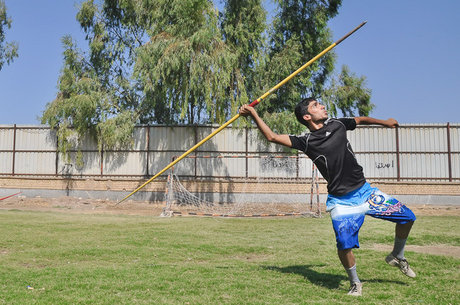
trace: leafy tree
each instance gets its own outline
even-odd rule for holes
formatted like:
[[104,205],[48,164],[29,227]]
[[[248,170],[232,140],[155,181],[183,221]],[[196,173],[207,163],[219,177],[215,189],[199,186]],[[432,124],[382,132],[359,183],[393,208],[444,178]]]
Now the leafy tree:
[[[77,144],[89,133],[96,137],[100,148],[114,148],[130,146],[134,125],[156,123],[171,124],[222,123],[237,112],[238,106],[259,96],[331,44],[331,35],[327,25],[328,20],[337,14],[342,0],[276,0],[279,8],[271,29],[267,30],[266,13],[259,0],[238,1],[226,0],[223,12],[219,16],[211,0],[84,0],[78,12],[77,19],[85,33],[89,48],[87,53],[82,52],[69,37],[63,37],[64,63],[59,80],[59,92],[55,100],[49,103],[42,116],[42,122],[58,130],[61,150]],[[258,106],[259,112],[276,131],[294,133],[302,129],[292,114],[293,107],[303,97],[327,91],[330,105],[345,112],[358,108],[364,110],[370,107],[369,99],[352,97],[334,93],[343,78],[357,92],[365,92],[364,83],[350,73],[332,82],[328,90],[324,91],[334,67],[334,53],[330,52],[284,86],[268,100]]]
[[[327,23],[330,19],[338,14],[338,10],[341,4],[341,0],[276,0],[279,10],[275,18],[270,37],[270,49],[268,53],[269,60],[264,78],[268,81],[267,88],[276,84],[326,48],[332,43],[331,36]],[[291,114],[296,104],[303,98],[309,96],[317,96],[323,89],[327,79],[333,71],[335,59],[335,53],[330,51],[282,87],[265,103],[261,104],[261,111],[271,115],[263,116],[271,126],[281,119],[296,120]],[[298,124],[292,123],[280,126],[280,129],[274,128],[279,132],[300,132],[304,127]],[[293,130],[288,130],[282,126],[298,126]]]
[[[220,14],[222,31],[225,42],[237,56],[237,66],[232,75],[232,80],[238,80],[240,84],[242,78],[244,84],[243,89],[236,85],[229,89],[230,94],[240,95],[238,90],[245,90],[250,99],[254,97],[258,93],[259,75],[264,65],[266,44],[264,34],[267,28],[266,20],[267,14],[262,5],[262,0],[251,0],[245,1],[229,0],[225,2],[224,12]],[[237,82],[233,81],[232,84]]]
[[136,11],[133,1],[107,1],[101,8],[91,0],[82,3],[76,18],[86,34],[90,54],[84,54],[75,44],[69,36],[63,37],[64,53],[64,65],[59,78],[59,92],[55,100],[48,104],[42,116],[42,123],[47,123],[58,130],[59,146],[64,152],[72,145],[77,147],[87,133],[93,135],[98,141],[99,148],[117,148],[128,146],[132,143],[132,133],[135,123],[139,121],[139,109],[141,102],[141,95],[136,81],[131,78],[134,61],[135,48],[143,44],[143,36],[145,31],[142,27],[148,20],[142,10]]
[[339,75],[331,80],[330,86],[324,91],[322,100],[327,107],[330,114],[334,116],[338,115],[338,110],[340,110],[343,115],[351,117],[356,116],[368,116],[370,112],[375,106],[370,102],[371,94],[371,90],[365,87],[366,79],[364,76],[358,77],[353,73],[349,69],[346,65],[344,65]]
[[[337,14],[343,0],[276,0],[279,9],[270,32],[270,44],[267,56],[267,63],[264,75],[260,82],[265,84],[264,91],[273,86],[332,44],[332,35],[326,23]],[[283,86],[265,102],[259,105],[259,111],[268,124],[278,133],[301,133],[306,127],[297,122],[292,112],[296,104],[305,97],[312,96],[323,102],[333,110],[338,108],[345,114],[353,113],[356,108],[360,112],[368,114],[373,106],[370,102],[370,91],[364,87],[365,83],[364,78],[358,78],[347,69],[343,70],[337,81],[332,77],[336,56],[334,52],[330,51]],[[346,96],[335,91],[344,89],[339,84],[346,86],[356,95]],[[338,114],[334,110],[333,115]]]
[[135,114],[127,108],[121,108],[113,102],[119,99],[120,95],[117,89],[106,85],[104,77],[98,74],[99,69],[95,68],[91,63],[86,62],[80,51],[70,37],[66,36],[62,40],[65,47],[64,56],[64,66],[59,81],[59,93],[55,100],[49,104],[42,117],[42,121],[57,129],[60,149],[65,152],[73,146],[78,147],[81,142],[89,133],[98,139],[99,149],[104,145],[111,148],[123,147],[130,144],[135,120]]
[[[218,22],[217,12],[211,2],[207,0],[165,0],[156,2],[159,6],[152,25],[147,31],[150,41],[137,49],[137,61],[134,68],[135,76],[141,80],[145,97],[146,109],[145,113],[152,113],[156,116],[150,118],[150,122],[167,123],[185,123],[189,124],[214,122],[223,123],[231,113],[236,111],[237,105],[245,101],[245,92],[241,77],[232,78],[238,74],[237,56],[229,46],[223,41]],[[240,94],[228,94],[229,89],[235,86],[241,90]]]
[[[237,74],[237,57],[231,48],[224,43],[219,26],[217,12],[209,0],[107,0],[99,2],[86,0],[81,5],[77,18],[86,35],[89,46],[88,54],[82,53],[68,36],[64,38],[64,67],[59,78],[59,93],[54,101],[48,104],[41,121],[62,131],[62,149],[68,148],[73,137],[77,145],[88,132],[96,137],[100,147],[113,148],[129,145],[134,124],[167,123],[183,123],[224,122],[231,112],[236,113],[237,106],[247,100],[241,78],[235,80],[231,77]],[[237,93],[229,97],[228,91],[234,86],[238,86]]]
[[13,42],[5,42],[6,37],[5,33],[6,29],[10,29],[11,27],[12,20],[7,14],[5,3],[3,0],[0,0],[0,72],[5,63],[9,65],[15,57],[18,57],[18,47],[17,43]]

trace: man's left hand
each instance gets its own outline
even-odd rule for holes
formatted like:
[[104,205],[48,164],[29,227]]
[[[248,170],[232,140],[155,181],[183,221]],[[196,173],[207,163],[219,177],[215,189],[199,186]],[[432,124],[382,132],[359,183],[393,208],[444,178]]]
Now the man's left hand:
[[398,121],[392,118],[390,118],[385,121],[384,126],[392,128],[394,128],[400,125],[398,124],[400,123],[396,122]]

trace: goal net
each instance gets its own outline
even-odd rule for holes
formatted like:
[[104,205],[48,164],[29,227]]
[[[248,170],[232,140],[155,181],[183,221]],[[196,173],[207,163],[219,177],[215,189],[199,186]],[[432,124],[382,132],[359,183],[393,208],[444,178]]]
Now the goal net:
[[[318,185],[318,173],[310,162],[311,177],[305,177],[307,170],[303,169],[303,177],[299,177],[299,156],[219,156],[211,157],[201,156],[197,158],[248,158],[255,159],[254,164],[261,164],[263,174],[259,173],[257,177],[221,177],[217,178],[209,177],[198,177],[182,176],[173,170],[168,176],[165,197],[166,204],[163,210],[162,216],[187,215],[233,217],[258,217],[281,216],[321,216],[321,208]],[[296,177],[286,177],[291,174]]]

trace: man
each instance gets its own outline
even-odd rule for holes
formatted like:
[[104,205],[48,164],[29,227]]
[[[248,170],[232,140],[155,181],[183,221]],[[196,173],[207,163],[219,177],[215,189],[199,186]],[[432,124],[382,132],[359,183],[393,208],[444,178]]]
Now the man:
[[375,124],[393,128],[399,125],[395,119],[382,120],[366,117],[345,118],[337,119],[329,118],[325,107],[313,98],[308,98],[303,100],[295,107],[295,113],[297,120],[311,131],[302,136],[280,135],[273,132],[258,115],[254,108],[247,105],[240,107],[240,116],[252,116],[259,129],[268,141],[276,143],[303,151],[316,165],[328,184],[327,211],[331,213],[332,222],[336,237],[339,259],[346,270],[350,281],[350,288],[349,295],[358,296],[362,295],[362,284],[357,276],[355,258],[352,249],[359,248],[358,233],[366,215],[391,221],[396,223],[394,247],[392,252],[384,259],[389,265],[397,267],[406,275],[413,278],[416,276],[404,256],[404,247],[411,228],[416,218],[411,210],[392,197],[371,186],[366,182],[362,168],[358,163],[346,136],[346,131],[355,129],[357,125],[364,125]]

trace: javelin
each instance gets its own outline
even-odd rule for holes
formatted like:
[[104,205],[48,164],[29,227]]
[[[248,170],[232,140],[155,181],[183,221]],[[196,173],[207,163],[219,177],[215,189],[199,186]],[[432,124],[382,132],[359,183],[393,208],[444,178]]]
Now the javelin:
[[[307,67],[320,58],[355,32],[367,23],[367,21],[365,21],[351,31],[340,39],[335,42],[321,52],[290,75],[283,80],[260,97],[252,102],[249,106],[254,107],[269,95],[278,89],[295,76]],[[124,201],[132,195],[141,189],[184,158],[218,133],[233,122],[240,117],[239,113],[232,118],[217,129],[205,138],[184,153],[147,181],[117,203],[118,204]]]

